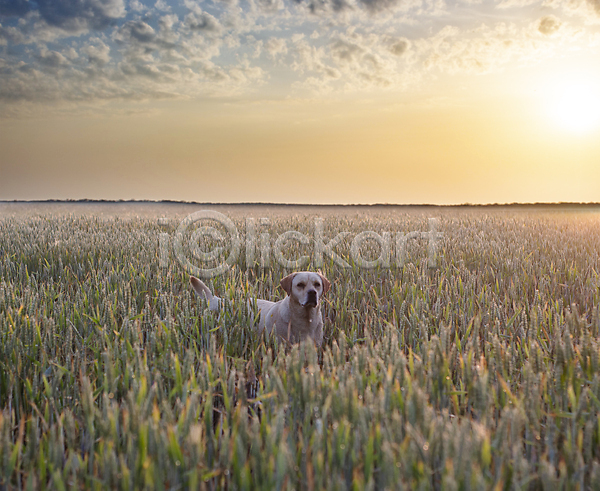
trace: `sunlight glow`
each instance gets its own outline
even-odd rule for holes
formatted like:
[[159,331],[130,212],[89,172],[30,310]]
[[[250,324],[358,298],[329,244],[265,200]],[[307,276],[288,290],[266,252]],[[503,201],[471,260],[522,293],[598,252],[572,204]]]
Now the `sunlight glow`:
[[573,133],[580,134],[589,132],[600,127],[600,87],[594,85],[586,81],[574,81],[563,83],[557,86],[553,93],[549,106],[551,115],[555,122],[563,128]]

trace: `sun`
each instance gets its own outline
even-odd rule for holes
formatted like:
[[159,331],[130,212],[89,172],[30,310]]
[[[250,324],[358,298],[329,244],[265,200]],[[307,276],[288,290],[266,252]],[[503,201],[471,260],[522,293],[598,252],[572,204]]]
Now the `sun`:
[[600,128],[600,87],[586,81],[576,80],[558,84],[552,92],[551,99],[549,104],[550,114],[553,120],[563,129],[576,134],[581,134],[590,132]]

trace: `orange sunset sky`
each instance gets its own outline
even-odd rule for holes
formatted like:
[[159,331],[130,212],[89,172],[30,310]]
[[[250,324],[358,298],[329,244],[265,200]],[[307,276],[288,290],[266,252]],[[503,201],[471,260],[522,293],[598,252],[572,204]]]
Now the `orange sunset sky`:
[[37,0],[0,0],[0,200],[65,199],[161,199],[209,202],[370,203],[600,202],[600,3],[596,0],[504,0],[500,1],[388,0]]

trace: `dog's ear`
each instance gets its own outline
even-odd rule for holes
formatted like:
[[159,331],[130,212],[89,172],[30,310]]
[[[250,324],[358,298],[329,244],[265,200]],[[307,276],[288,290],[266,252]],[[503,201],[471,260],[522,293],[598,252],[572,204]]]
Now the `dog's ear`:
[[285,292],[289,295],[291,294],[292,286],[292,281],[296,273],[291,273],[282,279],[280,282],[281,287],[283,288]]
[[322,295],[323,295],[329,291],[331,284],[329,280],[323,275],[320,273],[318,273],[323,283],[323,290]]

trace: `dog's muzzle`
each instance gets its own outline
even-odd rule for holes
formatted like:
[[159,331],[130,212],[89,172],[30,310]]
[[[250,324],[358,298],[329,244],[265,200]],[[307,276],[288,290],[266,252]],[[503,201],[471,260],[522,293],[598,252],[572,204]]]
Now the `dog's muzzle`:
[[306,300],[304,304],[302,305],[305,307],[316,307],[318,302],[317,297],[317,293],[315,290],[311,290],[307,292]]

